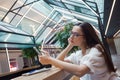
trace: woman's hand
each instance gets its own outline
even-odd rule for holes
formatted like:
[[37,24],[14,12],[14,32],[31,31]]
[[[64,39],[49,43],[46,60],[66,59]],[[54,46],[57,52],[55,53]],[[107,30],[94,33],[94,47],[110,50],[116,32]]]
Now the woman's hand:
[[47,51],[43,51],[42,49],[42,52],[44,52],[44,55],[39,55],[39,59],[40,63],[45,64],[50,64],[50,59],[52,58]]
[[68,39],[69,46],[73,47],[74,45],[74,44],[72,40],[70,36]]

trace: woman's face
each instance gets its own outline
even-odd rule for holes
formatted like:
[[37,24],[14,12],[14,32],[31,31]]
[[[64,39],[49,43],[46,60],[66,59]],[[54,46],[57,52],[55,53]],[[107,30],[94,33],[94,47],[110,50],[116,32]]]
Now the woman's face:
[[85,40],[84,33],[83,33],[81,28],[78,26],[74,26],[71,32],[70,41],[71,39],[71,41],[74,45],[75,46],[82,46],[85,42],[84,43]]

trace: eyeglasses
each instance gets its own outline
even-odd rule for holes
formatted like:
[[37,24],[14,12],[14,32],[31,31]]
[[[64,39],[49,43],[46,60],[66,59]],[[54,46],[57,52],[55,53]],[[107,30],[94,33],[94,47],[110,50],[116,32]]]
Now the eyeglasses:
[[76,37],[83,36],[85,35],[80,35],[79,33],[71,31],[70,34]]

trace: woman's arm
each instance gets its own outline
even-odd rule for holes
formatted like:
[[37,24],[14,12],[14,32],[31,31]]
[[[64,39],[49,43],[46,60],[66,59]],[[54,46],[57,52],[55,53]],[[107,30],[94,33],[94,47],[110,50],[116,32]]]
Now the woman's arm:
[[73,46],[69,45],[57,56],[56,60],[57,59],[64,61],[64,59],[65,57],[72,48],[72,47]]
[[57,56],[57,60],[58,59],[62,61],[64,61],[65,56],[67,55],[69,51],[73,48],[74,44],[72,43],[71,38],[68,38],[68,43],[69,43],[67,47]]
[[85,65],[78,65],[65,62],[62,61],[48,56],[40,56],[40,62],[43,64],[50,64],[54,65],[54,66],[69,72],[76,75],[81,77],[82,76],[88,72],[90,71],[88,67]]

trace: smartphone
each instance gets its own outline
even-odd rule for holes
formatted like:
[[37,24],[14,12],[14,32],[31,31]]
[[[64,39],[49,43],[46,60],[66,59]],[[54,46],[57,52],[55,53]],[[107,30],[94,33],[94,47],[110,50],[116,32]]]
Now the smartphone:
[[37,49],[38,48],[34,47],[33,48],[37,53],[39,55],[44,55],[46,53],[42,51]]

